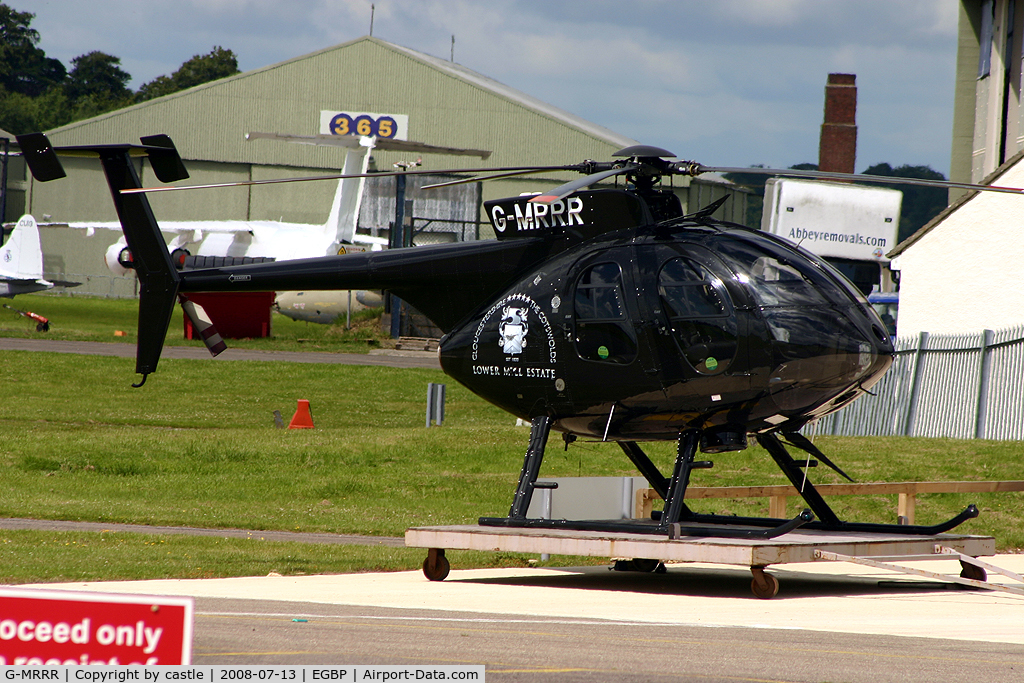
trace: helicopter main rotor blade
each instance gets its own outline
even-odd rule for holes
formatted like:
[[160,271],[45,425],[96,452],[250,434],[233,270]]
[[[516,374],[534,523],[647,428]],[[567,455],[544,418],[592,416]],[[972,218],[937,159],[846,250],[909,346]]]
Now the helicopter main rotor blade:
[[354,148],[365,146],[377,149],[402,152],[443,154],[450,156],[475,156],[485,160],[491,155],[492,151],[439,146],[413,141],[377,137],[329,134],[307,135],[296,135],[273,133],[251,132],[245,135],[246,140],[268,139],[302,144]]
[[516,171],[491,175],[477,176],[421,186],[421,189],[432,189],[474,182],[482,182],[497,179],[526,175],[538,172],[535,168],[527,171]]
[[562,166],[487,168],[440,170],[421,169],[359,174],[333,174],[329,175],[229,182],[198,185],[168,186],[121,189],[121,194],[136,194],[185,190],[205,189],[302,182],[328,180],[340,180],[352,178],[386,177],[404,175],[416,175],[452,173],[469,173],[514,172],[521,174],[552,171],[567,171],[578,170],[578,165]]
[[800,178],[862,182],[882,184],[899,184],[998,192],[1014,194],[1024,194],[1024,188],[1016,188],[1001,186],[985,185],[942,180],[933,180],[892,176],[878,176],[866,174],[856,174],[834,173],[819,171],[787,169],[769,169],[754,167],[747,168],[731,167],[711,167],[685,162],[692,165],[682,173],[695,176],[707,172],[756,174]]
[[534,203],[550,204],[565,197],[574,192],[606,178],[631,172],[640,168],[639,164],[628,164],[591,174],[557,187],[545,194],[535,196],[527,201]]

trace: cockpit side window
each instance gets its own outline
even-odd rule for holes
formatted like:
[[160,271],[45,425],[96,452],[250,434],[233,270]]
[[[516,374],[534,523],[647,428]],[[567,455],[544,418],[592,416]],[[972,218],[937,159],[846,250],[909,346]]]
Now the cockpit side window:
[[765,323],[774,341],[775,363],[780,364],[806,358],[840,355],[849,360],[843,364],[835,366],[854,374],[870,361],[870,342],[845,313],[846,309],[858,305],[856,299],[820,268],[798,252],[788,253],[763,237],[745,235],[743,239],[723,239],[716,244],[717,252],[735,272],[737,281],[744,282],[755,299]]
[[589,360],[623,364],[631,363],[636,357],[637,345],[624,305],[621,267],[615,263],[602,263],[590,267],[584,271],[577,281],[574,295],[575,313],[575,341],[579,357]]
[[671,318],[696,318],[728,315],[728,309],[721,295],[712,283],[714,278],[701,266],[687,259],[676,258],[668,261],[663,265],[659,279],[659,290]]
[[748,282],[761,306],[799,305],[806,304],[827,304],[828,302],[807,278],[794,266],[770,256],[762,256],[755,260],[750,269]]
[[659,295],[669,318],[671,332],[683,355],[696,370],[703,374],[716,374],[724,372],[735,356],[737,345],[737,332],[727,293],[718,278],[698,263],[686,258],[674,258],[664,262],[659,275]]
[[[815,270],[813,264],[806,262],[797,254],[775,254],[772,249],[735,240],[723,240],[717,246],[719,255],[726,260],[738,275],[738,279],[746,283],[762,308],[784,306],[827,305],[833,303],[847,304],[852,303],[851,299],[826,277]],[[769,244],[762,245],[768,247],[774,246]]]

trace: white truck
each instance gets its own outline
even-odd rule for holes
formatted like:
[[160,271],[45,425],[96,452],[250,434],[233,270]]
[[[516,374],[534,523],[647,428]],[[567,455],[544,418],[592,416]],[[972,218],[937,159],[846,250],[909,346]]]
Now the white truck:
[[766,183],[761,229],[789,240],[824,258],[860,287],[864,293],[891,290],[888,273],[886,253],[896,246],[903,192],[887,188],[871,187],[849,183],[775,178]]

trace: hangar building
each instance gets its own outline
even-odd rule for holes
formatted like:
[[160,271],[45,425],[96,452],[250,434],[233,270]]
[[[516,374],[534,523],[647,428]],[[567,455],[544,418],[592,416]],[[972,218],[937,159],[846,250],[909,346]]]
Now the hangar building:
[[[592,159],[603,160],[636,141],[573,115],[452,62],[368,36],[270,66],[223,79],[47,132],[55,146],[136,141],[142,136],[165,132],[173,139],[192,177],[184,185],[337,173],[344,161],[344,150],[262,139],[246,141],[248,131],[310,136],[323,132],[333,116],[339,113],[368,114],[373,121],[391,119],[387,133],[395,126],[407,139],[433,145],[491,151],[487,159],[424,153],[423,168],[437,170],[498,166],[557,165]],[[336,183],[320,182],[150,194],[157,220],[276,220],[323,225],[330,210]],[[41,222],[116,221],[100,165],[89,159],[65,159],[69,178],[44,184],[26,177],[22,205]],[[133,294],[125,283],[101,281],[113,277],[103,266],[102,254],[120,235],[107,229],[84,239],[84,231],[43,229],[47,276],[62,280],[88,279],[78,292],[118,296]],[[692,211],[729,192],[731,199],[717,216],[743,223],[747,194],[721,179],[673,179],[685,207]],[[579,175],[553,174],[481,183],[483,200],[547,189]],[[408,153],[374,150],[376,168],[387,171],[394,163],[413,160]],[[147,165],[142,171],[143,183],[158,184]],[[491,236],[486,221],[479,228],[480,238]]]

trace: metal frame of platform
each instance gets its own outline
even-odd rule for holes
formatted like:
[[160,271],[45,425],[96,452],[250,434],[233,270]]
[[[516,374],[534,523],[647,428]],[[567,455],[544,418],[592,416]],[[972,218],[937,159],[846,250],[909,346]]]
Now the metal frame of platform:
[[[763,571],[767,567],[780,564],[835,560],[834,555],[846,558],[877,558],[880,562],[902,557],[909,561],[940,555],[948,559],[950,555],[942,549],[951,549],[969,558],[995,555],[995,541],[993,537],[952,534],[922,536],[876,533],[833,532],[801,529],[767,540],[712,537],[693,537],[669,538],[656,535],[559,529],[514,528],[462,525],[412,528],[405,531],[406,546],[429,549],[422,569],[429,580],[444,580],[451,567],[443,552],[447,549],[458,549],[654,560],[640,565],[653,569],[661,563],[710,563],[749,567],[753,575],[752,590],[757,597],[770,598],[778,592],[778,579]],[[962,576],[978,581],[977,565],[961,558]],[[894,571],[900,571],[898,565],[889,565]]]

